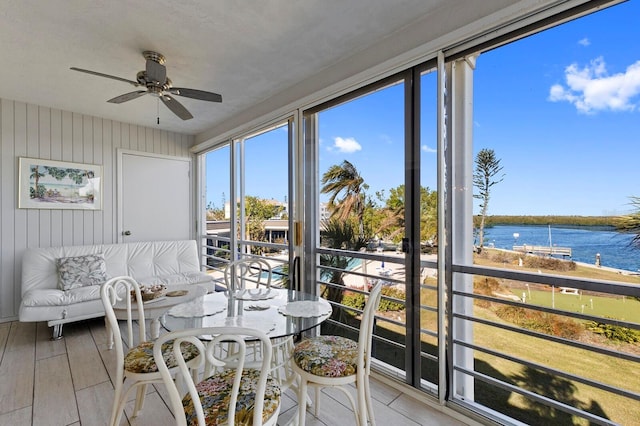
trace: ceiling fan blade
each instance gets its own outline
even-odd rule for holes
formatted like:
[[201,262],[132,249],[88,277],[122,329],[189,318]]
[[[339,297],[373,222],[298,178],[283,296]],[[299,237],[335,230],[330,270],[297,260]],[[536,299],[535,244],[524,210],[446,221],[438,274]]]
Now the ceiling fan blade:
[[141,85],[136,81],[130,80],[123,78],[102,73],[84,69],[73,67],[69,69],[73,70],[98,76],[116,80],[124,82],[131,84],[136,87]]
[[160,98],[165,105],[176,115],[183,120],[188,120],[193,118],[192,114],[180,103],[172,97],[168,95],[161,95]]
[[160,86],[164,85],[167,79],[166,74],[166,67],[158,62],[148,59],[146,62],[146,76],[148,81],[157,82]]
[[222,96],[219,94],[195,89],[183,88],[179,88],[173,87],[169,89],[169,92],[175,95],[206,101],[215,102],[222,102]]
[[138,91],[130,92],[113,98],[107,101],[108,102],[118,104],[135,99],[147,93],[147,91],[145,90],[140,90]]

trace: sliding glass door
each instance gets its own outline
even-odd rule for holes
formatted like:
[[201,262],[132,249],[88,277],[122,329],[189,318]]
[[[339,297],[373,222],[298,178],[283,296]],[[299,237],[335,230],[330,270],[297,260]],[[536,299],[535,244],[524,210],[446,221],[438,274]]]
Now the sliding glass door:
[[[306,216],[315,220],[306,236],[314,245],[307,255],[315,261],[308,266],[318,285],[316,290],[333,304],[333,316],[324,324],[322,333],[340,334],[353,337],[358,331],[361,312],[369,289],[378,282],[383,284],[383,298],[377,317],[374,333],[374,356],[379,367],[400,380],[415,384],[425,379],[431,383],[437,383],[437,273],[437,178],[435,94],[424,114],[430,122],[426,144],[422,144],[421,121],[426,119],[420,115],[421,85],[414,77],[411,70],[307,111],[304,116],[306,147],[315,147],[307,152],[307,173],[314,173],[310,196],[314,201]],[[430,96],[435,93],[435,78],[424,77],[429,88],[424,92]],[[420,164],[423,154],[427,160],[426,168]]]
[[266,258],[272,266],[276,285],[288,286],[288,275],[290,256],[290,236],[292,179],[290,170],[291,158],[292,120],[285,120],[230,141],[205,154],[206,212],[206,222],[205,235],[207,264],[212,273],[220,277],[222,268],[231,260],[249,256]]

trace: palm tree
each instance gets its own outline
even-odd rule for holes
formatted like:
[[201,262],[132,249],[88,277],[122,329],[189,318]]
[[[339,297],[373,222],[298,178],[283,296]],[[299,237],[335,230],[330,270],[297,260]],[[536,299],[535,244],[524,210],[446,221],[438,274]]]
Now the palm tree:
[[[357,234],[351,221],[343,221],[336,218],[331,218],[323,222],[320,233],[321,244],[323,247],[353,251],[357,251],[366,246],[366,241]],[[344,270],[348,269],[353,259],[352,257],[332,254],[322,254],[320,257],[320,265],[332,268],[330,269],[321,268],[321,279],[337,285],[326,285],[322,294],[322,296],[331,301],[337,303],[341,303],[344,292]],[[342,316],[342,309],[334,309],[332,318],[337,319]]]
[[[400,185],[391,189],[389,197],[385,200],[385,206],[380,210],[379,221],[377,232],[390,238],[393,242],[398,243],[404,235],[405,229],[405,184]],[[431,240],[433,242],[437,242],[437,191],[431,191],[428,187],[420,187],[420,235],[421,241]]]
[[39,172],[39,166],[31,166],[31,173],[30,178],[34,180],[34,186],[32,191],[30,191],[31,198],[42,198],[44,194],[43,188],[40,188],[39,181],[40,178],[45,176],[45,174]]
[[630,197],[631,203],[635,211],[627,215],[618,217],[615,225],[618,232],[624,233],[635,234],[632,240],[632,244],[639,248],[640,248],[640,197],[634,197]]
[[[363,220],[365,208],[365,196],[364,191],[369,188],[353,164],[346,160],[340,165],[332,165],[324,174],[321,181],[322,186],[321,193],[331,194],[328,202],[333,211],[331,216],[343,221],[347,221],[353,213],[359,225],[359,234],[360,238],[364,238],[364,227]],[[343,198],[339,198],[341,194]]]

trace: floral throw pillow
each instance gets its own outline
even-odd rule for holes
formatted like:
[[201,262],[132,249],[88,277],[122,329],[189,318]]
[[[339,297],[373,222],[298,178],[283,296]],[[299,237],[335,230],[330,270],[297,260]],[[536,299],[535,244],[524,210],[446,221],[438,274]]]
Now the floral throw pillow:
[[100,285],[104,283],[107,279],[105,259],[103,253],[80,256],[60,258],[56,259],[57,269],[58,267],[59,287],[63,290],[69,290],[85,286]]

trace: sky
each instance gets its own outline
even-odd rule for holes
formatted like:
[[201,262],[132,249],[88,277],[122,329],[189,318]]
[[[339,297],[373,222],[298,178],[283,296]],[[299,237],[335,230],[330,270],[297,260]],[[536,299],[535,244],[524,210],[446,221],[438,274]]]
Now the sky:
[[[640,168],[637,163],[640,152],[640,49],[639,0],[632,0],[484,53],[478,57],[474,74],[473,140],[474,155],[483,148],[493,149],[503,168],[503,180],[492,187],[488,208],[488,215],[580,215],[591,216],[624,214],[630,211],[630,196],[640,196]],[[369,186],[367,193],[375,198],[376,191],[388,195],[390,189],[403,183],[405,166],[404,157],[403,86],[395,85],[320,113],[320,131],[319,165],[321,174],[332,165],[348,160],[356,167]],[[284,201],[287,194],[286,129],[277,129],[247,142],[246,156],[246,194]],[[430,73],[422,76],[421,185],[436,190],[436,74]],[[207,201],[219,207],[224,197],[220,189],[228,187],[228,168],[207,175]],[[221,166],[215,155],[228,156],[227,150],[209,155],[208,164]]]

